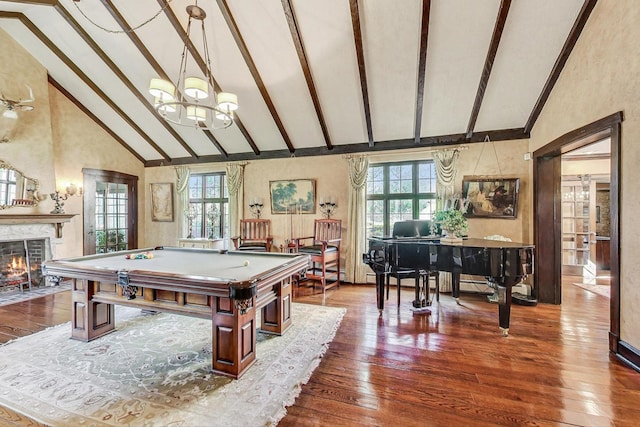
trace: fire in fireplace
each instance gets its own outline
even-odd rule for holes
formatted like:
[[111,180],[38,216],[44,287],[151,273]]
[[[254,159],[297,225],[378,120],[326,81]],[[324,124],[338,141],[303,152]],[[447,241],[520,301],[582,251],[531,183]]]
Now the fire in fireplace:
[[45,258],[46,239],[30,239],[28,240],[17,240],[0,242],[0,290],[5,290],[8,288],[18,288],[22,291],[26,286],[29,290],[34,286],[42,286],[44,281],[41,269],[41,265]]

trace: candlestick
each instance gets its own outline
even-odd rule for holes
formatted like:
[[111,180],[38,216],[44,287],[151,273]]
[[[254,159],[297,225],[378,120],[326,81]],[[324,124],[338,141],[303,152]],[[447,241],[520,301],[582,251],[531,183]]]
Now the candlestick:
[[326,199],[322,198],[321,197],[319,205],[320,209],[320,210],[324,216],[329,220],[337,207],[337,204],[332,196],[331,196]]

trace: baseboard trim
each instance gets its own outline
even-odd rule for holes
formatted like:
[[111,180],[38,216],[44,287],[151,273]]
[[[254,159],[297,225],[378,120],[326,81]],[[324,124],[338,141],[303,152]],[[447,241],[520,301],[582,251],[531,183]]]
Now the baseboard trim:
[[616,356],[621,362],[635,370],[640,372],[640,350],[623,341],[619,341],[617,348],[618,352],[617,352]]

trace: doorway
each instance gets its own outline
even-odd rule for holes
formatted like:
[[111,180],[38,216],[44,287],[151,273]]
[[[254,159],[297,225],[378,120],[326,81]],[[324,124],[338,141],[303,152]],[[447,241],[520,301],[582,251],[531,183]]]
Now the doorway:
[[84,206],[83,210],[84,222],[84,228],[83,251],[84,255],[112,252],[122,250],[137,248],[137,185],[138,177],[117,172],[92,169],[83,169],[84,181]]
[[562,275],[564,284],[579,287],[599,295],[610,297],[610,245],[611,223],[610,214],[611,142],[609,137],[566,153],[562,154],[561,179],[562,215]]
[[621,123],[623,119],[622,111],[570,132],[542,147],[533,153],[534,164],[533,169],[533,194],[534,240],[537,258],[535,265],[533,294],[542,303],[560,304],[562,292],[562,262],[563,230],[561,218],[562,208],[562,155],[577,150],[599,141],[610,139],[610,186],[609,190],[610,250],[609,254],[610,280],[610,351],[617,352],[620,330],[620,280],[619,242],[620,172]]

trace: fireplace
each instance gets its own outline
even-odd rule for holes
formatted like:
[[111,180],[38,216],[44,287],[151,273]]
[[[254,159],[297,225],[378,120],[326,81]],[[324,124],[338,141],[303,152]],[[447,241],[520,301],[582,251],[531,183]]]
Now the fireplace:
[[20,291],[34,287],[44,286],[44,277],[41,270],[42,262],[46,260],[47,249],[47,239],[28,239],[4,241],[0,242],[0,290],[20,289]]
[[69,222],[74,215],[60,214],[0,214],[0,292],[30,289],[43,286],[54,286],[42,276],[41,268],[44,261],[55,258],[56,254],[56,247],[62,243],[62,224]]

